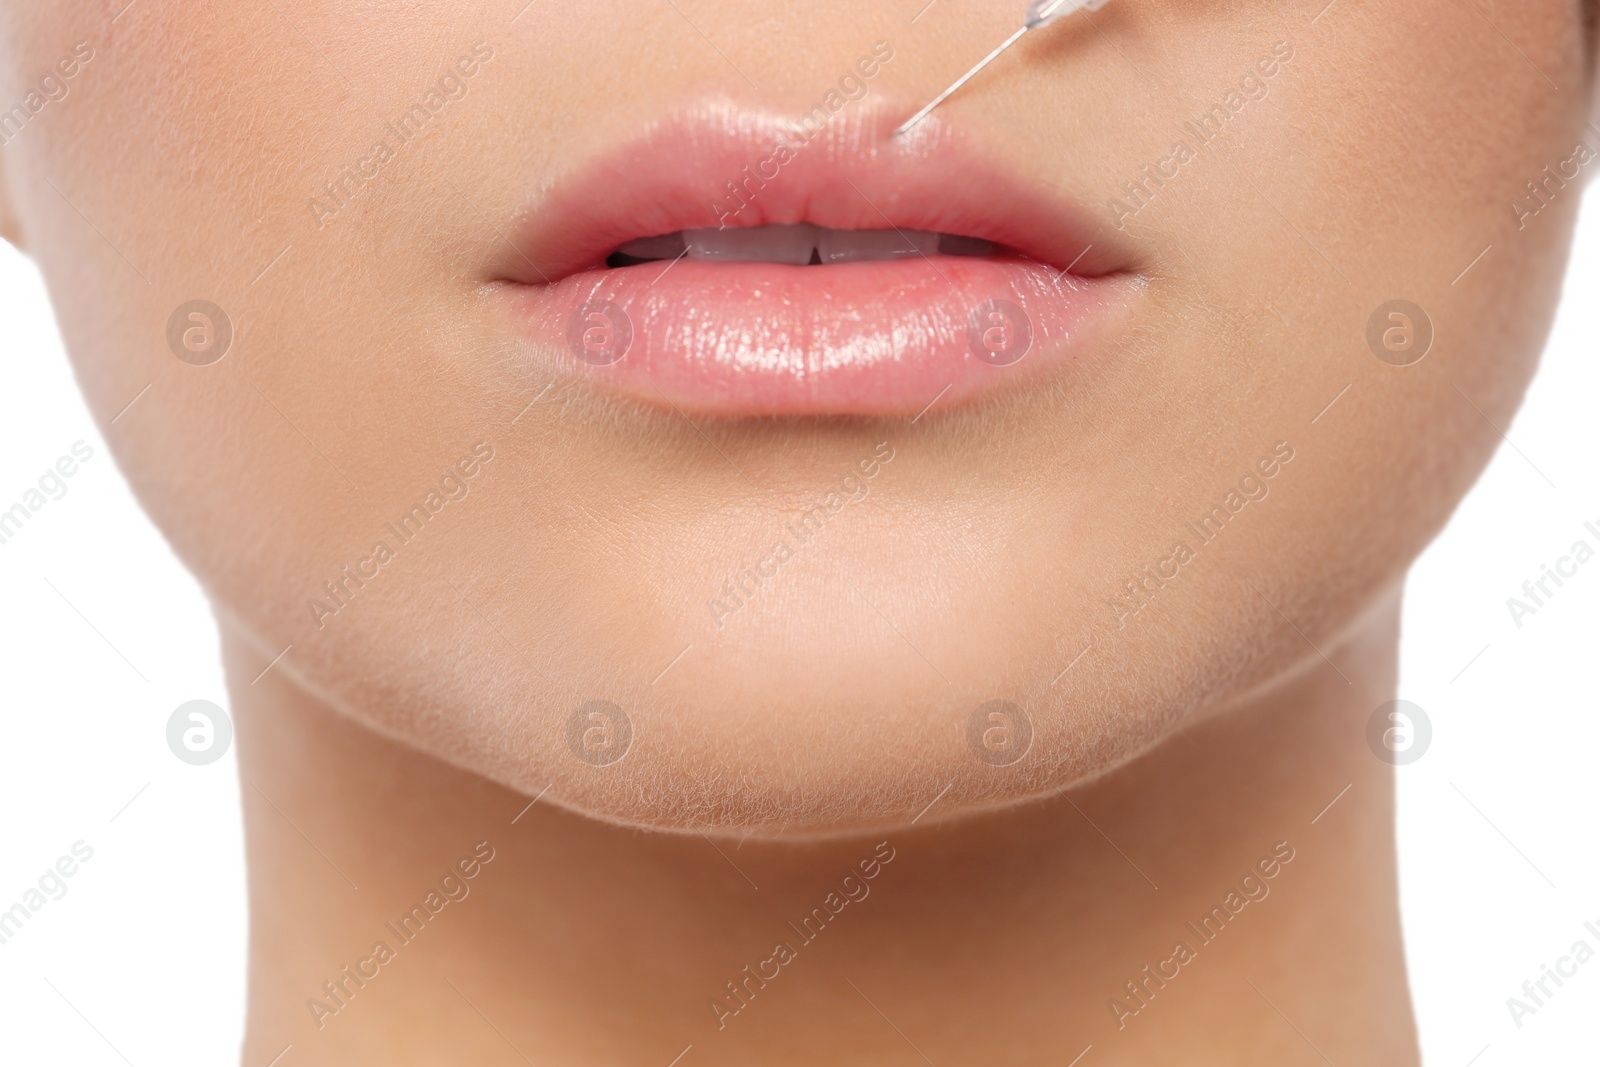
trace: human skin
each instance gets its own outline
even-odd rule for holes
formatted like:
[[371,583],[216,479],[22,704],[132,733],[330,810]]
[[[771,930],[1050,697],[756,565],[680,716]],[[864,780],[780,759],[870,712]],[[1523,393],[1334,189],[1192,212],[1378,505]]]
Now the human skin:
[[[251,847],[253,943],[249,1063],[292,1045],[301,1062],[432,1062],[481,1040],[477,1062],[518,1061],[442,981],[449,976],[520,1047],[573,1063],[689,1055],[715,1062],[920,1062],[883,1014],[936,1061],[1069,1059],[1091,1041],[1099,1063],[1188,1050],[1192,1062],[1313,1062],[1286,1016],[1340,1064],[1414,1059],[1394,907],[1390,785],[1363,741],[1367,715],[1392,694],[1399,583],[1491,455],[1531,376],[1555,306],[1581,178],[1520,221],[1509,202],[1588,137],[1593,79],[1580,6],[1556,1],[1476,14],[1459,3],[1266,7],[1122,1],[1032,35],[927,121],[975,140],[998,167],[1080,206],[1134,294],[1091,353],[1015,388],[905,417],[733,418],[642,402],[530,352],[503,300],[507,237],[547,187],[662,117],[712,107],[795,115],[881,39],[897,51],[838,128],[866,132],[907,115],[1015,27],[1010,5],[907,7],[487,3],[401,10],[281,0],[194,12],[153,3],[0,5],[0,100],[17,100],[82,39],[95,55],[0,151],[6,234],[40,263],[86,397],[138,498],[212,597],[228,651]],[[705,1005],[782,923],[880,839],[903,849],[850,924],[721,1031]],[[500,851],[446,927],[319,1029],[304,1002],[448,864],[486,838]],[[1259,913],[1121,1030],[1106,1005],[1181,923],[1281,840],[1299,850]],[[482,41],[494,50],[467,88],[336,217],[318,220],[307,203],[446,67]],[[466,492],[331,618],[307,606],[479,441],[494,448]],[[707,602],[883,441],[895,457],[745,608],[718,620]],[[1266,88],[1120,228],[1108,203],[1281,42],[1292,48]],[[1257,464],[1285,447],[1293,460],[1136,613],[1108,607]],[[224,308],[236,334],[227,356],[204,368],[175,360],[165,337],[173,309],[199,297]],[[1424,307],[1436,337],[1421,363],[1391,367],[1368,349],[1368,317],[1396,297]],[[1026,708],[1034,737],[1024,759],[999,769],[975,757],[966,730],[976,707],[1002,697]],[[568,718],[592,699],[625,707],[634,735],[625,759],[601,768],[573,757]],[[1348,782],[1339,822],[1308,820]],[[291,821],[348,872],[332,873]]]

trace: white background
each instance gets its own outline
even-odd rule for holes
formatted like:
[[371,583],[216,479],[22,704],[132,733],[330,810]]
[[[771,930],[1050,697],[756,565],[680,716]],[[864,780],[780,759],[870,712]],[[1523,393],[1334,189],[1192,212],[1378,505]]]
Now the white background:
[[[0,510],[14,502],[80,439],[95,455],[0,553],[0,911],[10,906],[80,839],[94,854],[19,934],[0,947],[0,1064],[174,1067],[235,1063],[242,1025],[246,893],[234,758],[201,768],[179,763],[164,744],[165,721],[178,704],[201,697],[226,705],[213,622],[203,596],[138,509],[77,395],[39,278],[29,262],[0,242]],[[1402,895],[1412,985],[1429,1067],[1600,1064],[1600,959],[1590,962],[1518,1030],[1505,1003],[1581,937],[1600,948],[1583,923],[1600,924],[1600,705],[1594,681],[1600,650],[1600,558],[1588,564],[1539,612],[1514,626],[1505,601],[1581,537],[1600,547],[1584,521],[1600,526],[1600,205],[1591,197],[1546,362],[1495,461],[1411,576],[1405,614],[1401,695],[1427,710],[1435,733],[1426,757],[1399,770]]]

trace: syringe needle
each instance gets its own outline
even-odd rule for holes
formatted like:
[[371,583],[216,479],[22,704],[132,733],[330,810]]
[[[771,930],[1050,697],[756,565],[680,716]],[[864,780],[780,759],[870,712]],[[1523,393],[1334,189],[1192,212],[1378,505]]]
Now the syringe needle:
[[894,136],[900,136],[917,124],[938,106],[1031,29],[1032,25],[1025,25],[1020,28],[948,88],[894,131]]
[[1097,11],[1110,0],[1029,0],[1024,25],[947,89],[895,130],[893,136],[899,137],[920,122],[932,111],[1030,30],[1068,14],[1081,10]]

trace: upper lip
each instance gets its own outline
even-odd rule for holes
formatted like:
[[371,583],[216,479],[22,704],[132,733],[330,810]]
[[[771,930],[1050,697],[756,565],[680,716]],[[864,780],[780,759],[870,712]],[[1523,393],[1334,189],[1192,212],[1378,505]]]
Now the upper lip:
[[694,228],[806,222],[839,229],[900,229],[950,233],[989,240],[1009,251],[1081,277],[1094,277],[1133,269],[1133,257],[1116,232],[1096,225],[1075,199],[980,137],[931,117],[904,138],[890,136],[904,109],[860,100],[806,139],[784,116],[719,102],[655,119],[637,137],[584,157],[521,206],[506,251],[491,264],[495,280],[540,286],[604,264],[605,257],[630,240]]

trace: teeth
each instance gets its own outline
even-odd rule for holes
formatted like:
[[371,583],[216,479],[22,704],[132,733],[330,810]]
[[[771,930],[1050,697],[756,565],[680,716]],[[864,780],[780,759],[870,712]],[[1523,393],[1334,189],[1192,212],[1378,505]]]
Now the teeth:
[[674,233],[631,241],[617,249],[617,254],[640,259],[669,259],[676,258],[684,252],[685,246],[682,233]]
[[881,260],[917,255],[931,255],[938,251],[940,240],[939,234],[922,231],[877,230],[843,230],[823,229],[820,235],[818,251],[823,263]]
[[994,243],[977,238],[915,230],[839,230],[804,224],[719,229],[715,228],[695,229],[631,241],[619,247],[614,255],[636,260],[667,260],[681,256],[709,262],[764,262],[789,265],[824,264],[889,260],[921,255],[986,256],[995,253]]
[[818,228],[809,224],[798,224],[724,229],[690,229],[682,232],[690,259],[723,262],[768,262],[781,264],[802,265],[810,263],[818,241]]

